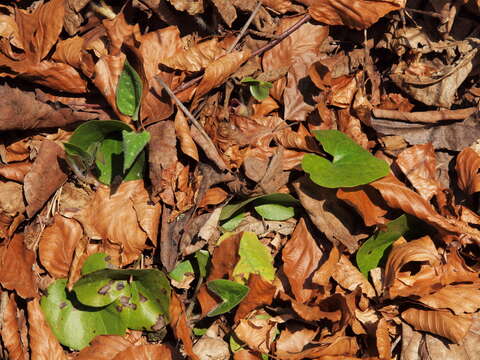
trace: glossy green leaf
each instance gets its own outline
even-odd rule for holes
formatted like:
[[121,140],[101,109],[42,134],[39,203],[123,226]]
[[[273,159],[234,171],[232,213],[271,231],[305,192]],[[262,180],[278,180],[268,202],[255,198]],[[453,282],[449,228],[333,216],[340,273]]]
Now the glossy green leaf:
[[109,307],[95,308],[82,305],[76,298],[74,293],[69,293],[66,288],[67,279],[59,279],[47,288],[47,295],[42,297],[40,304],[41,308],[50,327],[60,343],[75,350],[80,350],[89,345],[90,341],[98,335],[123,335],[126,330],[126,325],[113,308]]
[[118,139],[112,138],[107,138],[102,141],[100,148],[97,154],[96,164],[98,169],[98,180],[104,184],[110,185],[116,175],[123,175],[123,156],[122,141]]
[[96,253],[91,255],[87,258],[82,266],[81,270],[81,274],[84,275],[100,270],[106,269],[108,268],[112,269],[113,265],[109,262],[110,256],[105,253]]
[[207,272],[207,268],[210,257],[209,251],[205,250],[197,250],[199,251],[195,252],[195,256],[199,270],[199,273],[200,277],[206,277]]
[[250,85],[249,88],[250,92],[255,99],[259,101],[261,101],[265,99],[269,96],[269,90],[274,86],[269,82],[261,81],[253,78],[251,77],[245,77],[245,78],[241,80],[241,82]]
[[332,162],[323,157],[312,154],[305,155],[302,161],[302,169],[309,174],[312,181],[321,186],[329,188],[350,187],[366,184],[383,177],[387,175],[389,171],[389,167],[388,163],[381,159],[376,158],[369,152],[356,143],[346,135],[339,131],[335,130],[320,130],[314,132],[317,139],[322,145],[325,151],[334,157]]
[[277,204],[266,204],[260,205],[254,207],[255,211],[263,218],[269,220],[281,221],[286,220],[294,216],[295,212],[293,207],[288,207],[283,205]]
[[68,144],[72,144],[88,152],[89,148],[96,143],[101,143],[109,135],[113,133],[121,133],[122,130],[129,131],[133,130],[126,124],[120,121],[114,120],[91,120],[77,127],[69,140]]
[[121,113],[132,117],[134,121],[138,121],[138,115],[141,101],[142,89],[143,88],[141,79],[137,73],[129,63],[128,61],[125,61],[123,70],[118,81],[116,96],[117,107]]
[[389,222],[386,226],[386,230],[378,232],[367,240],[359,249],[356,255],[356,259],[357,265],[362,273],[366,276],[371,269],[376,268],[390,247],[395,241],[406,233],[410,229],[409,224],[409,218],[405,214]]
[[299,201],[292,196],[288,194],[278,193],[272,193],[274,194],[263,195],[247,199],[239,203],[226,205],[222,210],[220,217],[220,221],[225,220],[230,218],[242,209],[247,205],[253,202],[257,205],[264,204],[276,204],[289,205],[294,206],[299,204]]
[[221,298],[222,302],[215,308],[206,315],[211,317],[219,315],[230,311],[236,306],[245,298],[248,293],[249,289],[247,286],[231,281],[223,279],[217,279],[219,280],[208,281],[207,284],[208,289]]
[[268,247],[263,244],[257,237],[255,233],[251,232],[244,232],[240,241],[239,252],[240,258],[233,271],[232,276],[240,281],[246,282],[248,279],[250,274],[258,274],[267,281],[273,281],[275,277],[275,269],[273,265],[273,258]]
[[244,78],[241,81],[241,83],[244,83],[250,85],[258,85],[262,82],[252,77],[249,76]]
[[246,213],[242,212],[237,215],[226,221],[221,224],[221,228],[225,231],[232,231],[239,226],[241,222],[242,222],[246,215]]
[[139,330],[152,330],[156,331],[168,321],[168,311],[171,289],[167,278],[164,273],[156,269],[134,270],[115,270],[105,269],[88,274],[76,282],[73,289],[78,299],[82,304],[93,307],[111,306],[129,329]]
[[123,171],[125,172],[131,167],[150,139],[150,133],[146,131],[143,131],[139,133],[134,132],[122,131],[123,145],[124,160],[123,165]]
[[178,282],[180,282],[184,280],[185,276],[189,274],[193,274],[194,272],[193,266],[189,260],[185,260],[177,264],[173,270],[169,273],[169,277],[174,280]]

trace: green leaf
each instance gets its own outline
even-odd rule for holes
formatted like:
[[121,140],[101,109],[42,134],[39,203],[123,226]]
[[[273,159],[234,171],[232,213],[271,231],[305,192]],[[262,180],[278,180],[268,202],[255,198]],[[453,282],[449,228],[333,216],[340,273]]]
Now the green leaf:
[[211,317],[219,315],[230,311],[244,299],[248,293],[249,289],[247,286],[231,281],[223,279],[220,279],[207,282],[208,289],[221,298],[222,302],[214,309],[207,314],[207,315]]
[[67,157],[67,161],[71,167],[75,166],[80,172],[84,173],[92,167],[95,162],[95,156],[96,150],[92,153],[86,151],[76,145],[68,143],[64,143],[64,147]]
[[200,276],[201,277],[206,277],[207,271],[207,267],[210,256],[209,252],[205,250],[198,250],[195,254],[195,258],[196,258],[199,270]]
[[251,77],[245,77],[245,78],[241,80],[241,82],[250,85],[249,88],[250,92],[255,99],[259,101],[261,101],[265,99],[269,96],[269,89],[273,87],[273,85],[269,82],[262,81],[255,79]]
[[273,266],[273,258],[268,248],[264,244],[260,242],[254,232],[244,232],[240,241],[239,251],[240,259],[234,269],[232,275],[235,278],[246,282],[248,279],[250,274],[258,274],[268,281],[273,281],[275,277],[275,269]]
[[90,341],[98,335],[124,335],[126,328],[125,324],[112,308],[94,308],[85,306],[78,302],[73,292],[69,293],[66,289],[67,279],[59,279],[47,288],[47,295],[42,297],[40,304],[41,308],[50,327],[60,343],[75,350],[80,350],[89,345]]
[[243,78],[241,81],[241,83],[243,83],[251,85],[258,85],[262,82],[252,77],[248,77],[250,76]]
[[87,122],[86,122],[76,128],[68,143],[68,144],[72,144],[88,152],[89,148],[91,149],[92,144],[98,143],[99,144],[109,135],[113,133],[120,133],[122,130],[129,131],[133,130],[126,124],[120,121],[114,120],[92,120]]
[[115,270],[105,269],[88,274],[76,282],[73,289],[78,299],[82,304],[93,307],[100,307],[107,306],[115,310],[117,314],[128,328],[138,330],[150,330],[157,331],[168,319],[168,311],[171,289],[167,278],[164,273],[156,269],[134,270]]
[[193,266],[189,260],[185,260],[176,265],[176,267],[169,273],[169,277],[174,280],[178,282],[180,282],[184,280],[186,274],[191,273],[189,274],[193,274],[194,272]]
[[112,264],[108,262],[110,258],[110,256],[105,253],[97,253],[90,255],[85,261],[81,269],[81,273],[82,275],[86,275],[93,272],[109,268],[111,268],[114,266]]
[[221,226],[221,228],[225,231],[232,231],[239,226],[241,222],[242,222],[246,215],[246,213],[244,212],[242,212],[228,220],[224,222]]
[[236,334],[231,334],[229,340],[230,350],[234,353],[244,348],[245,345],[234,335]]
[[381,260],[390,246],[410,229],[408,215],[402,215],[396,219],[389,222],[386,226],[386,230],[378,232],[367,240],[359,249],[356,255],[356,259],[357,265],[363,274],[368,277],[368,272],[372,269],[378,266]]
[[132,166],[134,162],[150,140],[150,132],[144,131],[139,133],[133,132],[122,131],[124,160],[123,167],[124,172]]
[[248,199],[239,203],[226,205],[222,210],[219,220],[222,221],[230,218],[247,205],[255,201],[255,204],[260,204],[271,203],[287,205],[298,205],[299,201],[292,196],[288,194],[278,193],[272,193],[274,194],[263,195],[251,198]]
[[329,188],[350,187],[366,184],[383,177],[387,175],[389,171],[389,165],[383,160],[376,158],[369,152],[356,143],[346,135],[339,131],[335,130],[320,130],[314,132],[317,139],[322,145],[325,151],[334,157],[332,162],[322,157],[312,154],[305,155],[302,161],[302,169],[309,174],[312,181],[321,186]]
[[123,150],[122,141],[118,139],[112,138],[107,138],[102,141],[99,151],[97,153],[97,158],[96,163],[99,173],[98,180],[104,184],[110,185],[114,178],[118,175],[123,176]]
[[128,61],[125,61],[123,70],[120,76],[117,87],[116,96],[116,100],[117,106],[120,112],[126,115],[131,116],[134,121],[138,121],[138,115],[141,101],[142,91],[142,81],[137,73],[129,63]]
[[294,208],[278,204],[265,204],[263,205],[259,205],[254,207],[257,213],[264,218],[268,220],[282,221],[290,218],[294,216]]
[[209,328],[198,328],[194,327],[192,330],[193,334],[196,336],[202,336],[207,333],[208,329]]

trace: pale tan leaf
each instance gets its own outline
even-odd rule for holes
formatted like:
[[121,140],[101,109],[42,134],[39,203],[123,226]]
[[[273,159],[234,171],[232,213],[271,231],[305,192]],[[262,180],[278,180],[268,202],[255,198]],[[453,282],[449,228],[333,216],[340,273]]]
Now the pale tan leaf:
[[480,307],[480,285],[478,284],[462,284],[448,285],[428,295],[422,297],[417,301],[419,301],[428,306],[435,309],[450,309],[457,315],[476,312]]
[[25,206],[24,202],[23,197],[22,185],[15,182],[6,182],[0,181],[0,212],[6,215],[14,216],[25,211]]
[[161,60],[162,64],[175,69],[194,72],[204,69],[216,59],[227,52],[220,46],[217,39],[211,39],[194,45],[188,49],[178,52],[167,58]]
[[457,344],[460,343],[467,333],[472,323],[472,315],[455,315],[448,311],[439,311],[421,310],[412,308],[405,311],[401,314],[402,318],[417,330],[429,332],[446,338]]
[[29,326],[29,332],[31,355],[31,359],[46,360],[66,360],[68,359],[56,337],[51,330],[43,315],[38,299],[35,299],[27,303]]
[[263,353],[269,353],[274,339],[277,328],[277,323],[269,320],[268,314],[263,310],[258,310],[250,315],[248,318],[240,320],[240,323],[235,327],[234,331],[235,335],[251,349]]
[[318,330],[313,330],[305,327],[296,323],[287,324],[286,329],[281,332],[279,337],[276,341],[276,356],[285,356],[291,353],[297,353],[302,351],[306,345],[310,344],[318,332]]
[[366,277],[354,266],[346,256],[342,254],[333,274],[332,273],[332,278],[340,284],[344,288],[353,291],[359,286],[362,291],[367,297],[371,298],[375,297],[375,291],[372,285],[368,281]]

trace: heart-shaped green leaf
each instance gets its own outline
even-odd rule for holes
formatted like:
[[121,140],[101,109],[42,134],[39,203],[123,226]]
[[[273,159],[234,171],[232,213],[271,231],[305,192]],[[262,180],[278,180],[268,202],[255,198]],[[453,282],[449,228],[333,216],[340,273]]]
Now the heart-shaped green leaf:
[[123,145],[124,160],[123,165],[123,171],[126,172],[133,164],[150,139],[150,132],[144,131],[139,133],[133,132],[122,131]]
[[295,212],[293,207],[288,207],[283,205],[277,204],[265,204],[259,205],[254,207],[256,212],[265,219],[270,220],[281,221],[286,220],[294,216]]
[[76,350],[80,350],[89,345],[90,341],[98,335],[123,335],[127,327],[123,320],[118,316],[116,310],[112,307],[93,308],[83,305],[78,301],[73,292],[69,293],[66,288],[67,279],[59,279],[47,288],[47,295],[42,297],[40,304],[41,308],[50,327],[57,338],[62,344]]
[[263,244],[257,237],[255,233],[251,232],[244,232],[240,241],[239,252],[240,258],[233,271],[232,275],[235,279],[246,283],[250,274],[258,274],[268,281],[273,281],[275,277],[275,269],[273,265],[273,258],[268,247]]
[[126,115],[131,116],[134,121],[138,121],[138,116],[141,100],[143,86],[141,79],[137,73],[129,63],[128,61],[125,61],[123,70],[118,81],[116,96],[116,100],[117,106],[120,112]]
[[389,165],[383,160],[376,158],[369,152],[356,143],[346,135],[339,131],[335,130],[322,130],[318,131],[314,131],[316,138],[320,142],[327,153],[333,156],[332,162],[322,157],[312,154],[305,155],[302,161],[302,169],[309,174],[312,181],[321,186],[329,188],[350,187],[366,184],[383,177],[387,175],[389,171]]
[[223,279],[218,279],[207,282],[208,289],[214,293],[222,299],[222,302],[218,306],[208,313],[208,316],[213,317],[230,311],[244,299],[248,293],[249,289],[247,286],[231,281]]
[[406,233],[409,229],[409,223],[407,215],[402,215],[396,219],[389,222],[386,226],[386,230],[378,232],[367,240],[359,249],[356,255],[356,259],[357,265],[362,273],[366,276],[368,276],[368,272],[372,269],[378,266],[386,251],[395,241]]

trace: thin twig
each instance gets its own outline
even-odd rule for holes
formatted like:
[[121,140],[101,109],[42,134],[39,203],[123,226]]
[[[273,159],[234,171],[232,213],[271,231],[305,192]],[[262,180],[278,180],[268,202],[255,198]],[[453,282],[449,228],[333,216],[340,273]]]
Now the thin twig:
[[[250,59],[263,53],[264,52],[269,50],[275,46],[311,19],[311,15],[307,14],[295,24],[268,44],[252,53],[249,58]],[[174,93],[176,94],[197,84],[203,77],[202,75],[188,81],[184,83],[175,89]]]
[[437,18],[441,18],[443,17],[439,14],[435,12],[420,10],[410,8],[406,8],[404,9],[408,12],[418,13],[424,15],[425,15]]
[[[195,126],[202,136],[210,146],[216,153],[221,160],[221,157],[216,147],[213,142],[209,136],[205,131],[202,126],[185,106],[177,97],[174,93],[170,88],[160,76],[156,76],[155,78],[166,91],[169,95],[175,102],[180,109],[189,119],[194,126]],[[221,170],[227,169],[225,165],[225,168]]]
[[240,40],[245,34],[249,26],[260,9],[262,2],[260,1],[259,0],[256,6],[252,12],[250,16],[242,28],[235,40],[229,48],[228,47],[227,53],[229,53],[233,50]]
[[478,111],[477,107],[471,107],[462,109],[450,110],[426,111],[422,112],[405,112],[394,110],[378,109],[373,109],[373,115],[378,118],[397,120],[414,123],[435,123],[440,121],[455,120],[462,120],[473,114],[474,112]]

